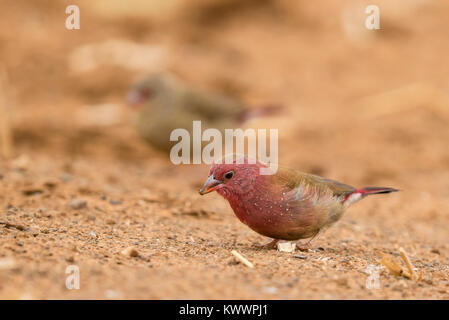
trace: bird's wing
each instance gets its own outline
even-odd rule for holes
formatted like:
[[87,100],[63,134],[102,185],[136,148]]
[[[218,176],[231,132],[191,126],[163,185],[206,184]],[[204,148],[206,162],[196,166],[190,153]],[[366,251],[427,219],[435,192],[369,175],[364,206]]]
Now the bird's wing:
[[200,114],[207,119],[220,119],[228,117],[237,118],[245,109],[244,105],[237,101],[221,95],[208,93],[206,92],[201,92],[189,89],[186,89],[184,95],[184,102],[187,108],[193,112]]
[[328,194],[331,192],[333,196],[337,197],[344,196],[353,192],[356,190],[354,187],[336,181],[311,174],[303,173],[291,168],[279,167],[277,172],[275,175],[276,182],[288,190],[293,190],[299,188],[311,188],[316,190],[318,195],[322,193]]

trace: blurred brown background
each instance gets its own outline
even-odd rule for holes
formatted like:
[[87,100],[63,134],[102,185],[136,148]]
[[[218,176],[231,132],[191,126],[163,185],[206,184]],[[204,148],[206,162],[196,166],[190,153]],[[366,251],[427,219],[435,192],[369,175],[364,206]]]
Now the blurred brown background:
[[[449,298],[448,266],[449,128],[449,2],[428,0],[328,1],[246,0],[27,1],[3,0],[0,6],[0,85],[3,137],[12,135],[11,146],[1,161],[0,262],[0,298],[445,298]],[[359,186],[386,185],[403,189],[401,193],[357,204],[318,243],[324,250],[307,253],[305,259],[297,259],[292,254],[251,249],[251,243],[264,241],[235,218],[225,202],[216,195],[200,198],[195,190],[207,175],[207,166],[173,167],[166,155],[157,152],[141,142],[128,122],[132,110],[125,105],[126,90],[137,77],[160,71],[173,72],[192,85],[241,98],[251,104],[274,102],[288,106],[288,116],[262,120],[257,125],[279,128],[279,163]],[[368,290],[365,286],[367,264],[378,264],[381,252],[397,256],[399,246],[406,249],[423,278],[419,282],[396,277],[381,267],[381,290]],[[81,290],[65,289],[65,268],[74,263],[81,269]],[[365,29],[366,5],[375,3],[380,9],[380,30]],[[67,30],[65,7],[78,4],[81,14],[81,30]],[[257,266],[253,271],[235,263],[229,252],[236,248]],[[131,245],[137,249],[139,257],[128,257],[120,252]]]

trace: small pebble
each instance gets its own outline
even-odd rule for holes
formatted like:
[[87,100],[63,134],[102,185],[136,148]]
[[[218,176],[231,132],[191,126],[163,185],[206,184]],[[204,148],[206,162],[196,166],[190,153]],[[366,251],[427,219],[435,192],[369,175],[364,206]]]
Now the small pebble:
[[121,252],[122,255],[132,257],[138,257],[139,255],[138,251],[133,247],[129,247],[127,248],[122,251]]
[[36,237],[38,234],[39,236],[40,231],[36,229],[32,228],[27,228],[29,229],[25,230],[33,236]]
[[104,295],[107,299],[122,299],[122,295],[119,291],[109,290],[105,290]]
[[303,260],[307,259],[307,256],[299,254],[294,256],[294,257],[298,259],[303,259]]
[[280,252],[294,252],[296,247],[296,243],[292,242],[278,242],[277,247]]
[[76,209],[74,210],[86,208],[87,206],[87,201],[82,199],[72,199],[68,204],[68,206],[72,209]]
[[17,264],[14,258],[10,257],[6,257],[8,258],[0,258],[0,270],[6,270],[15,268]]
[[69,182],[71,179],[71,175],[67,173],[63,173],[61,176],[61,180],[64,182]]
[[106,222],[106,224],[111,225],[112,225],[116,224],[115,220],[111,219],[107,219]]
[[270,294],[276,294],[278,291],[279,290],[275,287],[265,287],[261,290],[263,290],[263,292]]

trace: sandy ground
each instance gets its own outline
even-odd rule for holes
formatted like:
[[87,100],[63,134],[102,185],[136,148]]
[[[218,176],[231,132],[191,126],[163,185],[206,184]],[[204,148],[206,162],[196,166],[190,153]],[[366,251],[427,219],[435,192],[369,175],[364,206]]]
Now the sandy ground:
[[[439,1],[380,1],[382,30],[368,31],[363,27],[366,1],[338,1],[242,1],[137,1],[124,9],[115,1],[29,1],[4,0],[0,6],[0,67],[7,76],[2,85],[7,92],[6,108],[13,134],[13,150],[11,156],[0,161],[0,298],[13,299],[130,299],[233,299],[449,299],[449,145],[449,40],[449,5]],[[208,175],[207,165],[173,166],[166,155],[157,152],[140,140],[128,120],[133,111],[126,107],[123,99],[131,81],[140,75],[157,70],[170,70],[196,86],[234,95],[254,104],[272,102],[285,104],[290,115],[262,120],[254,125],[279,128],[279,162],[356,186],[385,185],[400,188],[402,192],[369,198],[353,206],[339,223],[325,233],[313,251],[292,253],[255,249],[251,245],[267,241],[239,222],[226,202],[216,194],[200,197],[196,191]],[[378,262],[385,253],[400,263],[399,248],[403,247],[421,278],[412,280],[393,275]],[[81,11],[81,29],[69,31],[64,26],[67,4],[78,4]],[[66,289],[66,267],[76,265],[80,272],[80,290]],[[380,267],[380,289],[367,289],[367,269],[371,264]],[[252,269],[236,262],[230,251],[237,250],[256,266]],[[120,253],[131,245],[137,252],[137,258]]]

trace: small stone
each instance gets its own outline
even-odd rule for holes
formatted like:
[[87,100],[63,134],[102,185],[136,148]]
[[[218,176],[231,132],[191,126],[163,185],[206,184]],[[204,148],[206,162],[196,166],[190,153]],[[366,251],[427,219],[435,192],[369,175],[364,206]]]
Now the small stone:
[[43,186],[48,189],[52,190],[56,188],[57,184],[57,182],[53,181],[47,181],[43,183]]
[[17,170],[23,171],[27,171],[29,168],[31,164],[31,162],[30,158],[26,155],[22,155],[17,158],[13,160],[12,161],[11,163],[13,168]]
[[33,236],[36,237],[38,235],[39,235],[40,232],[41,231],[33,228],[27,228],[27,230],[25,230]]
[[17,264],[13,257],[8,257],[6,258],[0,258],[0,270],[6,270],[15,268]]
[[297,255],[295,255],[294,258],[300,259],[304,260],[307,259],[307,256],[299,254]]
[[111,290],[105,290],[104,295],[107,299],[122,299],[122,295],[119,291]]
[[87,201],[82,199],[72,199],[68,204],[68,206],[72,209],[79,210],[77,209],[82,209],[87,207]]
[[22,193],[26,196],[32,196],[37,195],[43,193],[43,190],[41,188],[37,188],[31,187],[30,188],[26,188],[22,190]]
[[335,280],[336,284],[343,287],[347,287],[349,286],[348,284],[348,280],[345,278],[338,278],[336,279]]
[[61,176],[61,180],[64,182],[69,182],[71,179],[71,175],[67,173],[63,173]]
[[138,251],[133,247],[129,247],[127,248],[122,251],[121,252],[122,255],[132,257],[138,257],[139,255]]
[[261,290],[263,290],[263,292],[270,294],[276,294],[278,291],[279,290],[275,287],[265,287]]
[[115,220],[111,219],[107,219],[106,222],[106,224],[111,225],[112,225],[116,224]]
[[431,253],[438,254],[439,256],[440,252],[438,249],[433,249],[432,248]]
[[294,252],[296,247],[296,243],[292,242],[278,242],[277,246],[279,251],[282,252]]
[[93,231],[92,230],[89,234],[90,237],[96,239],[97,237],[96,233]]

